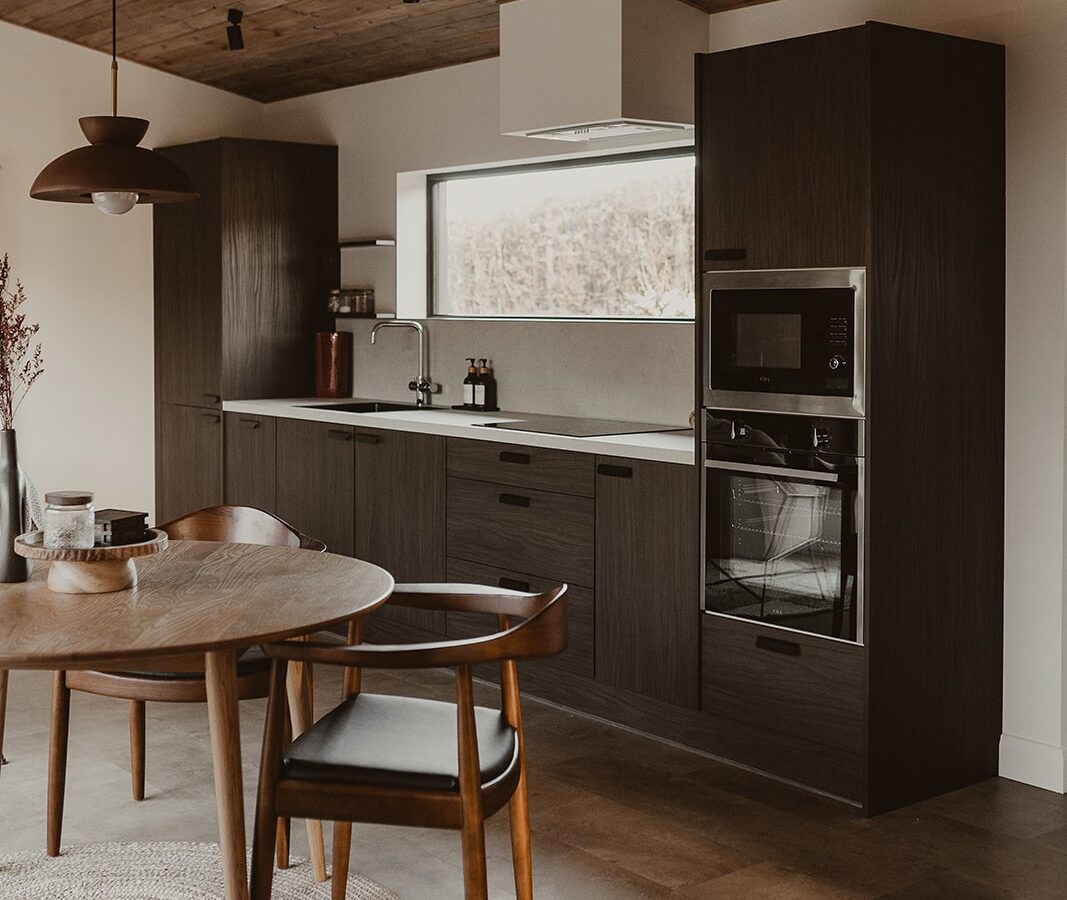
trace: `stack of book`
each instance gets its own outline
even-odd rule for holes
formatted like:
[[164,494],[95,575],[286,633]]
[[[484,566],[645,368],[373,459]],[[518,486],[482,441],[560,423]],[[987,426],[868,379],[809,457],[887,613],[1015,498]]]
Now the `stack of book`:
[[147,537],[147,513],[113,509],[96,510],[95,517],[95,544],[103,546],[116,546],[143,542]]

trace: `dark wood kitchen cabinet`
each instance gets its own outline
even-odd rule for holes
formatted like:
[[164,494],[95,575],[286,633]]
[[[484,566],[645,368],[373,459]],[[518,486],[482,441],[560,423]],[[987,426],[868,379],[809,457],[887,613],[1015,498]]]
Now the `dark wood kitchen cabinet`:
[[[165,419],[164,404],[219,410],[224,400],[312,395],[313,391],[313,334],[328,293],[339,281],[339,252],[337,236],[337,147],[227,138],[159,149],[188,173],[201,197],[193,202],[155,206],[153,213],[154,253],[155,383],[156,416]],[[195,472],[166,468],[157,452],[157,519],[162,515],[164,497],[196,496],[199,489],[193,482],[173,483],[180,473],[195,480]]]
[[[355,444],[355,490],[354,555],[388,570],[398,582],[441,582],[445,581],[445,437],[393,431],[356,428],[353,437]],[[375,612],[373,616],[442,635],[446,629],[445,612],[386,606]]]
[[248,506],[275,513],[277,505],[276,478],[276,419],[268,416],[229,413],[225,415],[225,473],[224,502],[229,505]]
[[168,404],[158,406],[156,424],[157,467],[168,475],[157,482],[157,522],[165,522],[201,508],[217,505],[223,502],[223,434],[222,413],[218,411]]
[[698,599],[697,480],[692,466],[636,460],[597,457],[596,473],[596,669],[598,679],[609,685],[681,706],[695,708],[699,701],[700,612]]
[[[862,645],[820,661],[816,647],[794,642],[800,653],[745,657],[759,649],[727,620],[709,616],[704,625],[704,710],[718,755],[845,796],[873,815],[996,776],[1002,725],[1004,434],[1005,136],[1004,46],[873,22],[862,26],[698,56],[698,241],[705,270],[842,267],[865,269],[866,363],[863,484]],[[788,712],[782,704],[790,686],[804,689]],[[697,373],[704,372],[706,340],[697,340]],[[697,333],[704,336],[706,301],[699,307]],[[823,737],[803,729],[821,721]],[[804,660],[828,666],[822,676]],[[750,718],[761,708],[770,724]]]
[[276,513],[300,531],[326,543],[328,552],[353,556],[354,536],[354,428],[347,426],[291,419],[278,419],[276,468],[277,502]]

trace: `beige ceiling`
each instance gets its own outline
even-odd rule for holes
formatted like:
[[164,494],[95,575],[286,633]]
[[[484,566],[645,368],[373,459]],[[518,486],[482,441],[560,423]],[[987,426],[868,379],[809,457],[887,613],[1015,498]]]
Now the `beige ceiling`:
[[[273,101],[496,56],[499,52],[498,0],[423,0],[415,5],[396,0],[233,0],[217,4],[201,0],[119,0],[118,56],[260,101]],[[98,50],[110,51],[111,8],[109,0],[0,0],[0,19]],[[243,9],[245,50],[234,52],[227,50],[226,17],[230,5]],[[710,12],[769,0],[681,0]]]

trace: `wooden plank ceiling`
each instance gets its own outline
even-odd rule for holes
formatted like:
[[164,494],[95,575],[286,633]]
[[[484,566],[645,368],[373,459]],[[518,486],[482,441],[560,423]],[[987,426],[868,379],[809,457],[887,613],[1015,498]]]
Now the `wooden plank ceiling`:
[[[215,4],[206,0],[118,0],[118,52],[120,57],[264,102],[268,102],[493,57],[499,54],[498,0],[422,0],[416,4],[393,0],[232,0]],[[111,0],[0,0],[0,20],[110,53]],[[231,6],[244,10],[244,51],[228,51],[226,38],[227,10]],[[710,12],[769,0],[681,0]]]

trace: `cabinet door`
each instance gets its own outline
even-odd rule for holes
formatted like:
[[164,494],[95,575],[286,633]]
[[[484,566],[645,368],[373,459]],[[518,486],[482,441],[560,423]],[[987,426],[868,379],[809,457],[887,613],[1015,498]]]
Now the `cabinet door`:
[[867,28],[859,27],[700,56],[699,110],[704,270],[850,266],[866,264],[869,168],[869,77]]
[[276,424],[277,432],[277,514],[303,533],[325,542],[329,552],[345,555],[353,555],[353,478],[354,472],[353,431],[351,427],[318,422],[278,419]]
[[163,523],[190,512],[221,504],[223,500],[223,435],[222,414],[214,410],[169,404],[157,404],[157,423],[156,522]]
[[698,489],[695,470],[689,466],[644,461],[598,458],[596,490],[596,554],[595,629],[597,678],[613,686],[640,693],[667,702],[694,708],[698,705],[699,687]]
[[226,504],[253,507],[272,513],[276,513],[276,419],[271,417],[228,412],[225,417],[225,466],[224,495]]
[[155,356],[157,401],[203,407],[220,407],[222,396],[222,345],[223,333],[221,295],[222,253],[220,219],[220,143],[207,142],[159,150],[189,173],[201,197],[193,202],[157,205],[153,211],[154,261]]
[[[436,436],[357,428],[355,432],[355,556],[385,568],[399,582],[443,582],[445,578],[445,438]],[[384,618],[438,633],[445,633],[445,616],[443,612],[386,607],[378,613]]]

